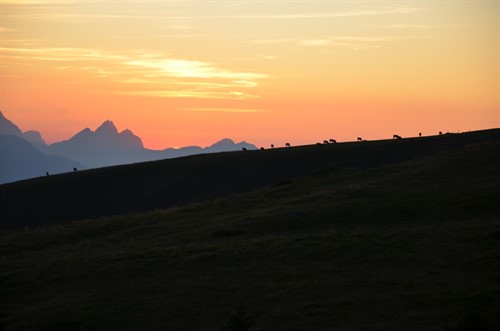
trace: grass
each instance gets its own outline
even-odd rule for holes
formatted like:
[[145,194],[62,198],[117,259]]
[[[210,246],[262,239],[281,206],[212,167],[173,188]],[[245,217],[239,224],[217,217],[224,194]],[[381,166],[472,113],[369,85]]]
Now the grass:
[[6,330],[219,330],[230,327],[238,315],[253,323],[253,330],[462,330],[477,320],[493,330],[500,329],[500,252],[500,205],[500,145],[497,139],[414,157],[407,161],[362,168],[335,165],[317,170],[304,177],[294,178],[250,192],[236,194],[174,208],[4,232],[0,234],[0,320]]
[[97,218],[183,206],[216,198],[257,190],[269,186],[285,185],[295,179],[329,168],[372,168],[404,162],[433,155],[469,144],[491,141],[500,137],[500,128],[467,133],[399,140],[387,140],[358,143],[342,143],[318,146],[314,145],[269,150],[210,154],[122,166],[104,168],[52,176],[0,185],[0,230],[58,223],[87,218]]

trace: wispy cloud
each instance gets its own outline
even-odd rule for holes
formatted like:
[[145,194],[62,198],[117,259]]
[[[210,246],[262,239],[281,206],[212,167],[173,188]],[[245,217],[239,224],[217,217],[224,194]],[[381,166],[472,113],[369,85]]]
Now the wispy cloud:
[[262,109],[256,109],[236,108],[187,108],[183,110],[185,110],[189,111],[204,112],[219,112],[240,113],[252,113],[265,112],[268,110]]
[[384,28],[391,29],[426,29],[435,27],[436,26],[429,25],[409,24],[382,24],[378,25],[370,25],[370,27]]
[[420,8],[410,7],[397,7],[395,8],[371,9],[361,10],[343,11],[335,12],[313,13],[303,13],[281,14],[261,14],[251,15],[253,14],[243,15],[227,16],[227,18],[256,19],[318,19],[323,18],[346,17],[368,16],[379,15],[409,14],[419,12],[424,10]]
[[420,30],[441,28],[449,28],[464,27],[464,25],[448,25],[428,24],[380,24],[376,25],[369,25],[368,27],[372,28],[393,29],[397,29],[401,30],[406,29],[416,29]]
[[231,99],[247,99],[259,97],[258,95],[247,91],[258,86],[261,79],[271,78],[266,74],[247,71],[229,70],[208,62],[173,58],[161,53],[152,53],[133,51],[117,53],[96,49],[51,47],[33,48],[11,47],[1,47],[4,62],[23,60],[26,63],[40,62],[53,63],[53,69],[63,71],[82,71],[99,77],[126,84],[140,85],[140,89],[130,92],[118,93],[148,96]]
[[324,39],[308,39],[304,40],[301,40],[300,43],[305,46],[327,46],[332,44],[332,40]]
[[207,78],[235,79],[239,81],[245,81],[266,78],[269,76],[263,74],[243,72],[236,72],[228,71],[217,68],[211,64],[206,62],[174,59],[147,59],[145,60],[134,60],[125,62],[127,65],[136,66],[154,69],[164,73],[168,76],[172,77]]
[[185,90],[170,90],[167,89],[163,90],[137,90],[121,91],[114,93],[118,95],[139,96],[153,97],[166,98],[182,98],[205,99],[213,99],[236,100],[246,100],[258,98],[260,96],[245,93],[240,91],[217,92],[211,91]]
[[417,39],[426,38],[426,36],[400,37],[388,36],[381,36],[377,37],[369,36],[322,36],[324,37],[301,39],[297,38],[293,39],[279,39],[257,40],[246,41],[249,43],[266,44],[285,44],[287,43],[295,46],[314,47],[325,47],[346,48],[356,50],[381,47],[383,43],[386,43],[399,40],[412,39],[419,38]]
[[[258,13],[236,11],[217,15],[205,13],[195,14],[191,11],[180,10],[179,4],[195,6],[197,1],[126,1],[131,6],[137,7],[137,11],[124,10],[122,5],[123,1],[72,1],[52,0],[54,1],[32,0],[23,1],[17,0],[3,0],[4,11],[2,15],[7,16],[23,17],[27,19],[44,20],[53,20],[71,22],[94,21],[120,19],[130,19],[151,20],[156,19],[171,20],[171,28],[175,30],[188,30],[193,28],[193,20],[222,19],[269,20],[322,19],[333,18],[409,14],[416,13],[426,10],[418,7],[402,6],[387,6],[379,8],[331,11],[327,11],[295,12],[286,13],[287,7],[283,7],[280,12]],[[90,3],[105,3],[116,7],[116,10],[105,12],[96,9],[90,12],[88,10],[76,11],[68,6],[82,5]],[[199,3],[220,3],[232,5],[234,1],[199,1]],[[303,3],[315,4],[329,2],[305,1]],[[279,1],[284,4],[295,1]],[[239,3],[253,3],[249,1]],[[258,3],[269,3],[263,1]]]
[[283,38],[279,39],[265,39],[251,40],[247,41],[250,43],[259,44],[280,44],[293,42],[297,39],[291,38]]

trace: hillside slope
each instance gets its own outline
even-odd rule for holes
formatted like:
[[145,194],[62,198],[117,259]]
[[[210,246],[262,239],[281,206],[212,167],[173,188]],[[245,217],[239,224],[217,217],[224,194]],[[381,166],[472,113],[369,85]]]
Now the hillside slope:
[[184,205],[237,193],[246,192],[271,185],[275,185],[330,167],[369,168],[411,160],[469,144],[500,139],[500,129],[411,139],[306,146],[258,151],[220,153],[98,169],[31,180],[0,186],[0,228],[12,228],[47,224],[79,219],[115,215]]
[[2,285],[0,320],[7,330],[216,330],[239,305],[255,322],[255,330],[340,330],[416,330],[498,330],[500,305],[500,205],[500,142],[494,140],[458,147],[402,163],[371,168],[330,167],[298,179],[249,193],[231,196],[181,208],[46,227],[0,233],[0,281]]

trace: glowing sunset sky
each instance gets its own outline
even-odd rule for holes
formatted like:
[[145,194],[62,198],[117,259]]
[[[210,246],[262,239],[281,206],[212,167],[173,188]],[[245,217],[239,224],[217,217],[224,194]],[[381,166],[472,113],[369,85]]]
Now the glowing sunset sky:
[[174,146],[198,145],[205,146],[225,137],[266,146],[288,142],[298,145],[334,138],[340,141],[353,140],[359,135],[367,139],[391,138],[393,133],[408,136],[435,134],[439,131],[466,131],[500,126],[499,93],[499,1],[314,1],[248,1],[72,0],[1,0],[1,111],[24,130],[37,129],[49,143],[68,138],[85,127],[94,129],[105,120],[112,119],[120,131],[127,127],[142,138],[146,147],[159,149]]

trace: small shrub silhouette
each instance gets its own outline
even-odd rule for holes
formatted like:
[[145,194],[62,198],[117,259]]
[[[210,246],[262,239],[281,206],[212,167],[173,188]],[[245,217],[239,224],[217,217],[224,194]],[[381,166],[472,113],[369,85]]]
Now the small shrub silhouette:
[[219,329],[219,331],[250,331],[254,330],[255,321],[240,307],[230,316],[228,321],[223,324]]

